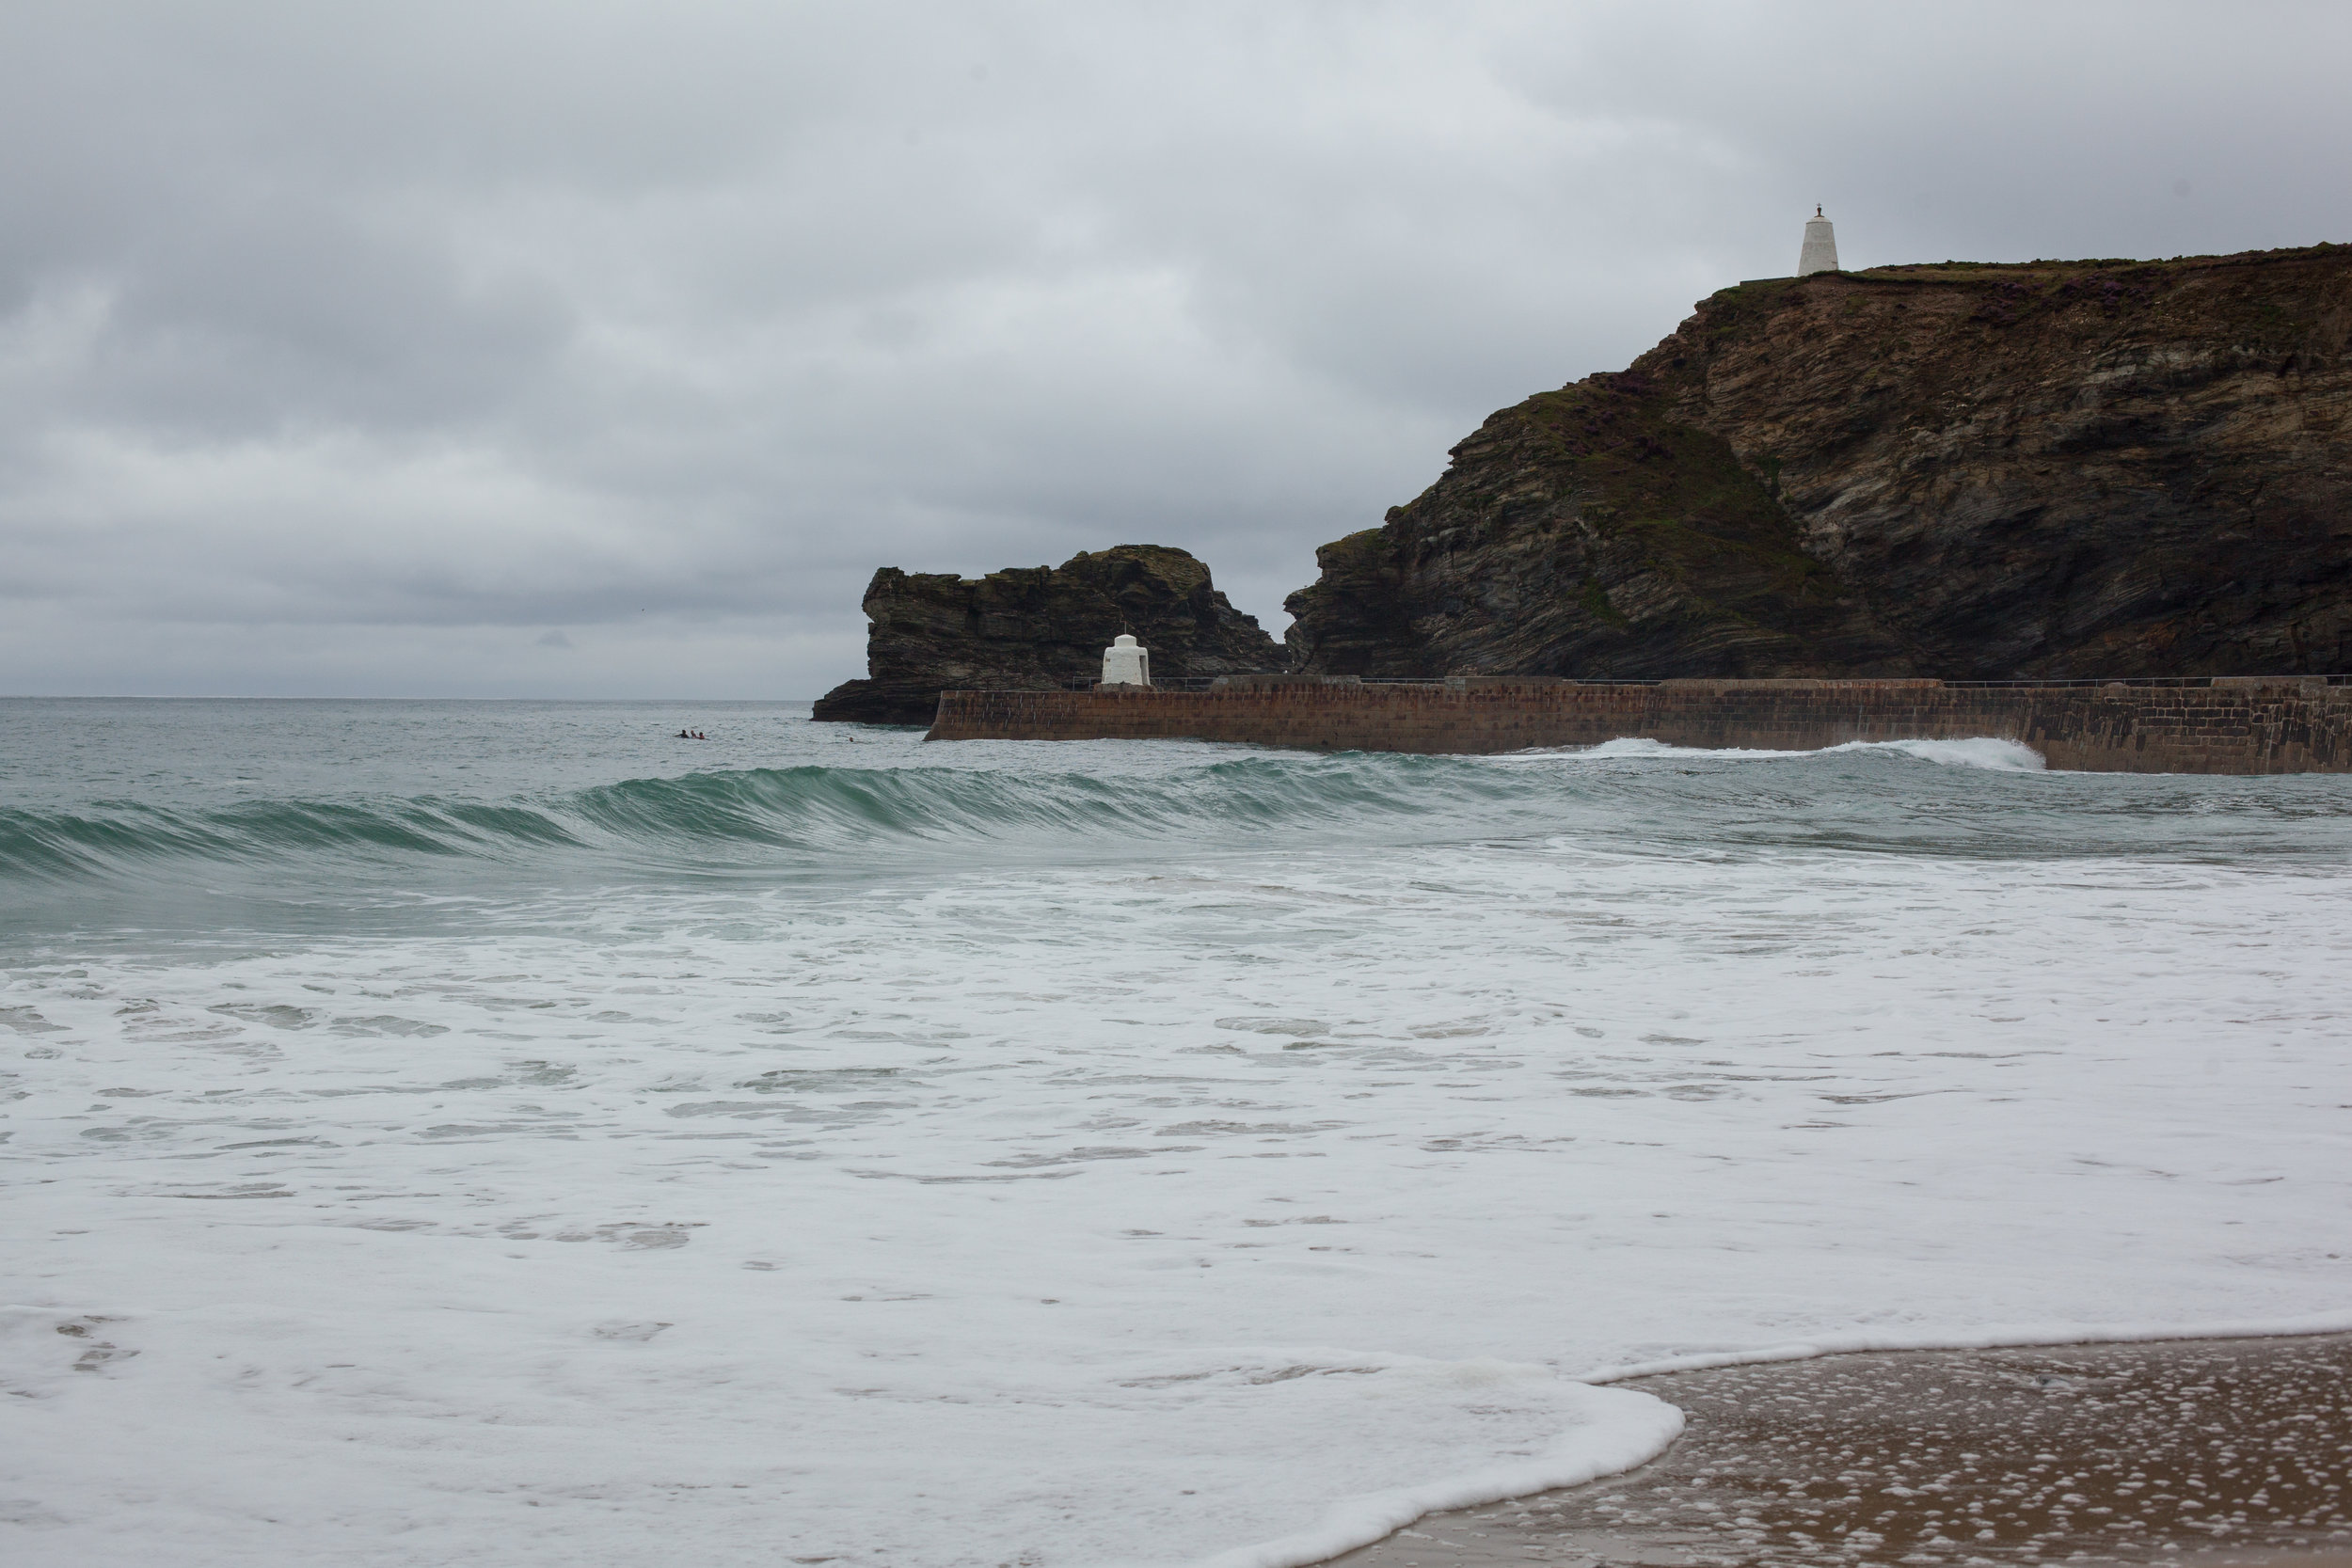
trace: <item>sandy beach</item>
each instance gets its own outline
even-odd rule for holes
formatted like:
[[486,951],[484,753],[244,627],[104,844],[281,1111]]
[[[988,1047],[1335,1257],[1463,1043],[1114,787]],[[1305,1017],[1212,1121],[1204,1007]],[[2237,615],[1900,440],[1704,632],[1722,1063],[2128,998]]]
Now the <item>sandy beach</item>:
[[1633,1384],[1686,1410],[1686,1434],[1658,1461],[1612,1481],[1429,1518],[1388,1540],[1333,1560],[1353,1568],[1475,1568],[1502,1563],[1740,1565],[2194,1562],[2339,1568],[2352,1562],[2352,1335],[1964,1352],[1874,1354],[1650,1376]]

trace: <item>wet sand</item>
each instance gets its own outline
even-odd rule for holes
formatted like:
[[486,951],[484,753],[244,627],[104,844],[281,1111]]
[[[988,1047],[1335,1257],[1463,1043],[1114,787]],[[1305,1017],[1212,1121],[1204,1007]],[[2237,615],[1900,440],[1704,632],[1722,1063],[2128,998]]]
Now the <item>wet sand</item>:
[[1331,1560],[1351,1568],[1464,1568],[1501,1563],[1776,1565],[2117,1563],[2295,1564],[2299,1568],[2352,1568],[2352,1335],[1989,1351],[1871,1354],[1666,1374],[1629,1382],[1686,1410],[1686,1433],[1659,1460],[1619,1478],[1479,1509],[1429,1516],[1397,1536]]

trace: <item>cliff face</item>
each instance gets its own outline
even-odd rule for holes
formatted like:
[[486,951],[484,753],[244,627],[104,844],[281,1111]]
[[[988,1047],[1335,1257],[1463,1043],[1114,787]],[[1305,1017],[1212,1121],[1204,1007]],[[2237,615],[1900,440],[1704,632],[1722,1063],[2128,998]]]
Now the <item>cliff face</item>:
[[1597,375],[1498,413],[1455,449],[1446,475],[1384,524],[1319,550],[1320,580],[1291,597],[1294,646],[1308,670],[1379,676],[1478,672],[1609,677],[1905,674],[1985,678],[2352,671],[2352,247],[2317,248],[2174,261],[1914,266],[1751,283],[1721,292],[1627,372]]
[[1132,631],[1150,651],[1154,679],[1277,670],[1288,662],[1283,649],[1214,588],[1208,566],[1180,548],[1121,545],[1104,551],[1080,553],[1059,567],[1010,568],[971,580],[949,574],[910,574],[889,566],[877,571],[863,599],[869,627],[867,679],[846,682],[817,702],[817,720],[912,724],[930,724],[942,689],[1053,689],[1071,677],[1099,677],[1104,648],[1122,631]]

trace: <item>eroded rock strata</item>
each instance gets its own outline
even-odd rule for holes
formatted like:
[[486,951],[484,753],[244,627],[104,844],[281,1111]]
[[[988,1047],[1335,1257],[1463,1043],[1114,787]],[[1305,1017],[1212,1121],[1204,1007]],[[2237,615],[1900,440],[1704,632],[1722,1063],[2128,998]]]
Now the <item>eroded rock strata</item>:
[[1458,447],[1438,483],[1375,528],[1323,547],[1318,582],[1292,596],[1293,646],[1309,671],[1394,676],[1490,672],[1613,678],[1860,674],[1997,678],[2352,671],[2352,246],[2170,261],[1917,265],[1747,283],[1720,293],[1626,372],[1594,376],[1497,413]]
[[1053,689],[1074,678],[1099,675],[1104,647],[1124,630],[1150,648],[1154,679],[1279,670],[1288,662],[1284,649],[1214,587],[1209,568],[1182,548],[1131,544],[1075,556],[1058,567],[1009,568],[974,580],[948,574],[911,574],[891,566],[877,570],[862,603],[869,620],[868,679],[847,681],[817,702],[817,720],[907,724],[930,724],[942,689]]

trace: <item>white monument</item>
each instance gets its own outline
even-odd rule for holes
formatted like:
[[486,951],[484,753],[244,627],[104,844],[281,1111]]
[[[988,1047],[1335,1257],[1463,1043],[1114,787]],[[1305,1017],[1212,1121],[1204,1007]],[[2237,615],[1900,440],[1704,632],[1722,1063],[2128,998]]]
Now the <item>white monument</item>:
[[1134,636],[1122,632],[1104,653],[1101,685],[1106,687],[1150,687],[1149,651],[1139,645]]
[[1818,204],[1816,217],[1806,222],[1797,276],[1801,277],[1822,271],[1840,271],[1833,225],[1823,214]]

